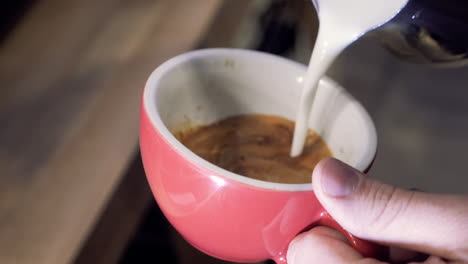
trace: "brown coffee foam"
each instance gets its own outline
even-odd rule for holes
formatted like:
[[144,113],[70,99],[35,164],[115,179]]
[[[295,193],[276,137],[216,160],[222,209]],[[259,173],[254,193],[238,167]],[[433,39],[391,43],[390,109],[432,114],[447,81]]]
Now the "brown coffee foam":
[[313,169],[320,160],[327,157],[332,157],[332,153],[321,137],[311,130],[309,132],[303,154],[294,158],[289,156],[294,128],[294,122],[278,116],[255,114],[249,114],[230,117],[210,125],[187,128],[174,134],[184,145],[197,155],[214,164],[229,171],[248,177],[264,181],[295,184],[302,183],[310,183]]

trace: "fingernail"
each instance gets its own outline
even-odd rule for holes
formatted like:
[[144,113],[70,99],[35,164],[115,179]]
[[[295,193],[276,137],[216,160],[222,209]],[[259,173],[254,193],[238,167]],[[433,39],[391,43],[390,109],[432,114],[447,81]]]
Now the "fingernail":
[[354,190],[358,184],[359,180],[358,172],[351,167],[342,162],[335,159],[328,159],[321,162],[319,170],[320,176],[320,184],[323,192],[329,196],[338,197],[344,197],[350,195]]

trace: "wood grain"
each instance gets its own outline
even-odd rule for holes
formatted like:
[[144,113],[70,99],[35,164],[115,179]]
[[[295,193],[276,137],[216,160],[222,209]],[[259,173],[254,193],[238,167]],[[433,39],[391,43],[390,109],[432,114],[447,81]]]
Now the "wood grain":
[[[77,264],[99,263],[103,264],[108,263],[119,263],[122,253],[128,245],[139,225],[141,225],[143,218],[149,207],[156,206],[149,186],[146,179],[140,155],[135,155],[135,158],[119,184],[94,228],[92,233],[85,242],[77,257],[72,263]],[[155,237],[159,239],[165,239],[159,234]],[[158,250],[158,245],[154,245],[154,251]],[[161,229],[165,228],[169,230],[169,227],[162,225]],[[154,225],[160,224],[155,221]]]
[[126,1],[122,0],[73,0],[67,1],[45,0],[38,3],[0,50],[0,121],[2,125],[0,132],[0,263],[67,263],[71,261],[121,177],[137,145],[139,101],[140,94],[149,73],[159,64],[172,56],[195,47],[221,3],[217,0],[193,1],[147,0]]
[[[152,261],[156,260],[166,262],[171,253],[176,255],[177,263],[232,263],[213,258],[200,252],[188,243],[163,219],[154,219],[154,211],[159,211],[159,217],[163,218],[149,190],[142,168],[138,167],[140,163],[136,162],[131,167],[115,192],[91,234],[88,238],[74,263],[78,264],[85,263],[132,263],[139,260]],[[216,47],[235,47],[234,39],[241,34],[240,29],[246,23],[254,1],[250,0],[238,1],[231,1],[225,0],[222,4],[213,19],[203,38],[198,44],[199,48]],[[148,214],[147,205],[153,213]]]

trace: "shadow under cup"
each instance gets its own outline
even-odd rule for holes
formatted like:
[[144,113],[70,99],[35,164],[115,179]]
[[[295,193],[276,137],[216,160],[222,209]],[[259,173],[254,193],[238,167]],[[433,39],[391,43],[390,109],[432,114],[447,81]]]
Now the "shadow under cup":
[[[229,49],[211,49],[190,52],[171,59],[156,69],[151,76],[144,91],[141,115],[140,144],[146,174],[153,193],[160,207],[170,222],[192,245],[212,256],[232,261],[253,262],[272,258],[279,262],[285,262],[286,249],[292,239],[305,228],[322,223],[327,214],[314,196],[311,184],[284,184],[260,181],[229,172],[210,163],[197,156],[180,143],[171,133],[199,125],[206,125],[234,115],[247,114],[259,114],[278,115],[294,121],[300,98],[305,67],[289,60],[259,52]],[[374,125],[366,111],[344,89],[328,78],[323,78],[315,100],[309,125],[325,140],[335,157],[362,171],[369,168],[375,156],[377,140]]]

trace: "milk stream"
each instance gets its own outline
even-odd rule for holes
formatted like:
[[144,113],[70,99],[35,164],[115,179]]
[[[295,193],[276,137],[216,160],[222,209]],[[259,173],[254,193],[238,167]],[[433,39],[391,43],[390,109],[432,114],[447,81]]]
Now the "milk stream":
[[311,57],[307,72],[304,77],[302,93],[296,118],[296,123],[291,151],[291,156],[295,157],[301,154],[304,146],[307,135],[308,123],[312,107],[318,86],[318,82],[338,55],[349,45],[366,33],[375,28],[385,23],[398,14],[401,9],[407,4],[408,0],[312,0],[315,6],[319,17],[319,29],[317,39]]

